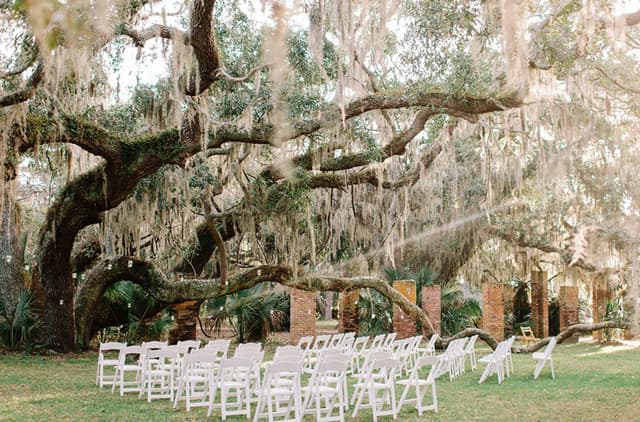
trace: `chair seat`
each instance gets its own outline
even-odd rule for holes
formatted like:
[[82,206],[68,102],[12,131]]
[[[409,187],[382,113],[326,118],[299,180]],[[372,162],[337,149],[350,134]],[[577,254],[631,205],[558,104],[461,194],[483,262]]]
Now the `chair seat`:
[[100,365],[105,366],[116,366],[118,363],[118,359],[111,359],[107,360],[104,360],[100,362]]
[[121,370],[130,371],[141,371],[142,369],[139,365],[135,365],[131,364],[132,365],[121,365],[117,367]]
[[537,352],[532,354],[532,358],[538,360],[546,359],[545,353],[541,352]]

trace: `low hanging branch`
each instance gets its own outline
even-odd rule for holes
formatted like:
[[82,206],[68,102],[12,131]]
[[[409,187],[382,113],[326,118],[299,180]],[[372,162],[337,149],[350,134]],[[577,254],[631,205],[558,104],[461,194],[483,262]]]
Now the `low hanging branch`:
[[[594,324],[576,324],[569,327],[564,331],[555,336],[558,345],[576,334],[590,333],[604,329],[611,329],[615,328],[622,329],[630,327],[628,323],[620,321],[606,321]],[[437,348],[446,348],[448,344],[452,341],[460,338],[469,337],[476,335],[493,349],[497,348],[498,342],[489,332],[476,328],[468,328],[448,338],[441,339],[437,343]],[[515,346],[511,349],[513,353],[531,353],[535,352],[548,344],[552,337],[548,337],[528,346]]]
[[337,277],[314,274],[295,273],[291,267],[280,265],[264,265],[230,276],[227,283],[220,283],[220,279],[184,280],[171,281],[151,263],[131,257],[121,257],[116,259],[103,260],[89,272],[87,279],[76,296],[75,304],[76,326],[76,336],[78,340],[88,344],[92,334],[96,332],[94,311],[108,287],[122,280],[128,280],[139,285],[158,301],[167,304],[173,304],[193,300],[204,300],[223,296],[247,289],[264,282],[276,283],[289,287],[307,291],[342,291],[361,288],[370,288],[376,290],[402,309],[407,315],[421,322],[424,337],[428,337],[434,332],[433,325],[423,310],[405,297],[384,280],[374,277]]

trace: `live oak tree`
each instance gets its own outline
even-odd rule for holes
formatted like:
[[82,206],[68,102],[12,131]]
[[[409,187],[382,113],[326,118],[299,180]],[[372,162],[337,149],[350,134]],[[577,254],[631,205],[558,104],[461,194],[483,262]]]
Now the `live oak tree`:
[[[139,284],[162,303],[193,316],[200,302],[267,282],[313,291],[341,291],[362,287],[376,289],[420,321],[426,335],[434,331],[427,315],[375,275],[380,267],[411,259],[426,262],[447,279],[463,274],[476,279],[499,238],[503,255],[521,247],[561,256],[555,266],[573,265],[592,272],[605,268],[584,245],[585,231],[601,233],[624,271],[632,275],[635,239],[628,235],[621,244],[604,223],[613,215],[631,227],[638,197],[628,167],[612,179],[610,169],[623,150],[630,167],[636,152],[631,142],[637,122],[635,79],[640,13],[609,9],[609,2],[549,1],[475,1],[307,2],[296,10],[278,2],[253,3],[200,0],[189,2],[106,1],[88,4],[79,0],[62,3],[51,1],[0,2],[8,54],[2,57],[2,154],[4,163],[1,254],[16,258],[0,260],[3,305],[10,309],[22,284],[22,255],[15,194],[22,162],[49,160],[52,169],[66,166],[66,178],[51,200],[32,247],[44,300],[44,321],[50,346],[64,352],[87,344],[93,334],[107,323],[101,307],[104,290],[122,279]],[[154,55],[158,83],[121,90],[114,81],[148,66]],[[598,191],[596,180],[615,180],[605,191]],[[629,287],[637,289],[637,282],[629,276]],[[131,61],[132,48],[140,61]]]

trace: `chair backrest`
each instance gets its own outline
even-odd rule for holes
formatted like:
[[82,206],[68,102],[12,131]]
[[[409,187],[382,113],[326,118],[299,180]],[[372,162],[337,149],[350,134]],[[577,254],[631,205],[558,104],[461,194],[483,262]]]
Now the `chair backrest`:
[[316,336],[315,341],[312,347],[312,350],[317,351],[321,350],[327,347],[331,338],[331,335],[318,335],[320,336]]
[[154,350],[159,350],[164,348],[168,345],[168,341],[147,341],[149,342],[144,342],[140,345],[145,351]]
[[551,338],[544,351],[545,352],[543,352],[546,357],[549,357],[553,351],[557,343],[557,341],[556,337],[551,337]]
[[426,352],[429,353],[433,353],[435,350],[435,345],[437,341],[440,336],[438,333],[434,333],[430,338],[428,343],[426,347]]
[[177,344],[179,346],[183,346],[188,348],[189,350],[193,349],[197,349],[201,346],[201,341],[199,340],[186,340],[182,341],[178,341]]
[[328,343],[328,347],[333,348],[334,348],[338,347],[341,343],[344,337],[344,333],[338,333],[333,335]]
[[476,342],[479,337],[476,333],[476,335],[472,336],[467,343],[465,348],[465,352],[469,352],[475,348],[475,344]]
[[203,347],[206,348],[212,347],[219,348],[224,348],[224,350],[225,356],[228,351],[231,341],[232,340],[226,339],[217,339],[215,340],[211,340]]
[[119,354],[118,361],[119,365],[124,365],[128,356],[132,357],[137,356],[139,361],[143,360],[145,355],[147,351],[141,346],[126,346],[121,348]]
[[304,352],[299,350],[296,346],[278,346],[276,349],[273,360],[274,362],[279,361],[287,361],[288,359],[292,359],[296,360],[300,359],[304,359]]
[[383,349],[390,349],[392,344],[395,339],[397,335],[396,331],[391,333],[387,334],[387,335],[382,346]]
[[163,365],[166,364],[175,364],[180,356],[179,350],[166,348],[167,349],[155,349],[147,351],[146,357],[145,361],[149,367],[155,366],[159,364]]
[[127,343],[115,342],[106,342],[100,344],[98,357],[99,361],[105,360],[104,359],[104,357],[105,353],[110,352],[118,352],[123,349],[121,348],[127,347]]
[[367,344],[369,340],[369,336],[365,336],[361,337],[357,337],[352,347],[353,352],[356,353],[361,354],[366,348]]
[[310,348],[313,342],[313,336],[305,336],[300,338],[298,342],[296,347],[300,350],[306,353]]
[[234,353],[234,356],[238,354],[238,352],[243,353],[259,353],[262,349],[262,345],[259,343],[239,343]]
[[426,380],[430,383],[434,381],[440,369],[441,361],[439,357],[433,356],[423,356],[417,360],[412,371],[411,377],[416,379],[418,378],[423,367],[431,365],[431,367],[427,375]]

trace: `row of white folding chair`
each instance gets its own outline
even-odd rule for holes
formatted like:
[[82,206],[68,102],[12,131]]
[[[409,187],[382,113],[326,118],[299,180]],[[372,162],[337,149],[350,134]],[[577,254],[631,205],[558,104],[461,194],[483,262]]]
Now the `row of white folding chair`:
[[415,362],[419,355],[419,345],[422,340],[422,335],[412,337],[393,341],[392,349],[395,358],[401,362],[401,371],[396,375],[398,376],[404,373],[408,375],[411,371]]
[[[424,410],[433,410],[437,413],[438,407],[436,385],[436,376],[443,362],[440,358],[435,356],[426,355],[418,358],[408,378],[396,381],[396,383],[404,386],[400,399],[397,406],[397,413],[407,403],[414,403],[420,417]],[[427,404],[423,401],[429,387],[430,388],[432,397],[431,404]],[[421,377],[421,372],[426,366],[431,366],[425,377]],[[409,394],[412,388],[415,390],[415,398],[409,398]]]
[[[351,356],[347,353],[343,353],[336,351],[332,353],[324,353],[320,358],[310,378],[307,386],[303,388],[304,398],[302,406],[303,414],[315,414],[317,422],[340,421],[344,421],[344,412],[348,407],[348,394],[346,378],[347,368],[351,361]],[[333,414],[337,409],[338,415]]]
[[440,335],[436,333],[434,333],[430,338],[428,344],[427,342],[427,346],[423,348],[419,348],[420,355],[425,356],[436,356],[435,347],[437,341],[440,337]]
[[[254,401],[261,387],[260,376],[260,367],[264,355],[264,351],[257,351],[253,348],[237,348],[232,359],[228,359],[220,354],[221,348],[212,347],[195,351],[187,356],[184,368],[180,377],[176,395],[172,407],[177,408],[180,400],[184,400],[188,412],[193,407],[208,406],[210,414],[215,406],[220,408],[224,419],[226,415],[242,412],[241,408],[246,403],[238,398],[239,403],[228,405],[229,392],[234,389],[237,398],[241,394],[245,376],[247,381],[246,402]],[[221,404],[216,404],[215,399],[218,389],[221,393]],[[229,389],[221,384],[228,381]],[[245,370],[248,361],[250,366]]]
[[[116,379],[115,371],[120,359],[120,351],[127,346],[127,342],[108,342],[106,343],[101,343],[98,355],[98,363],[96,375],[96,383],[101,388],[105,385],[113,385]],[[181,356],[193,349],[197,349],[200,345],[200,340],[189,340],[185,341],[179,341],[177,345],[173,346],[168,346],[167,341],[157,341],[143,342],[140,346],[143,352],[138,357],[143,359],[139,363],[140,369],[129,368],[134,371],[138,371],[142,374],[144,370],[144,359],[148,351],[153,350],[159,350],[167,347],[177,347],[181,352]],[[113,375],[104,374],[106,369],[110,369],[114,371]],[[108,355],[118,352],[118,357],[112,357]],[[125,371],[118,371],[118,376],[123,375]]]
[[467,339],[466,337],[458,339],[451,340],[444,351],[445,352],[438,357],[441,359],[442,363],[436,376],[439,377],[448,371],[449,374],[449,379],[452,380],[464,372],[465,355],[464,352]]
[[516,337],[512,337],[499,343],[493,353],[478,360],[479,362],[488,363],[480,378],[479,383],[484,382],[487,378],[495,373],[497,376],[499,385],[504,380],[505,376],[509,376],[511,371],[513,373],[513,365],[511,355],[511,347]]
[[[393,358],[374,358],[368,367],[361,381],[356,382],[357,397],[354,391],[355,403],[352,417],[356,417],[359,411],[364,408],[371,408],[374,422],[376,422],[379,416],[391,415],[396,420],[397,412],[395,385],[396,374],[400,369],[400,361]],[[372,352],[375,354],[382,354],[391,352]],[[385,409],[386,405],[391,408]]]

